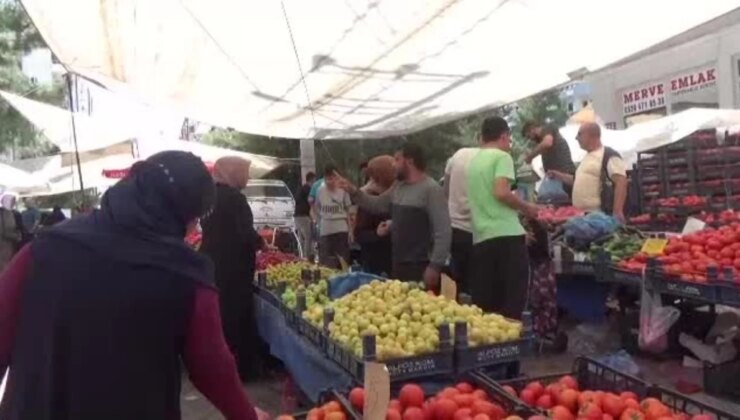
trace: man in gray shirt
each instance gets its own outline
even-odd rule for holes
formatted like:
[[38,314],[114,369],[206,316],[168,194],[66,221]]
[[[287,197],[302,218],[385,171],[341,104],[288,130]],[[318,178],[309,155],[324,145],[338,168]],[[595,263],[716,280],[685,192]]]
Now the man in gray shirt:
[[359,190],[344,178],[338,184],[350,193],[354,201],[362,208],[372,213],[391,213],[392,278],[407,281],[424,281],[429,288],[437,288],[441,271],[445,265],[449,252],[451,237],[451,227],[446,197],[442,188],[425,173],[426,163],[422,148],[414,144],[407,144],[395,154],[395,164],[398,180],[394,186],[380,196],[371,196]]

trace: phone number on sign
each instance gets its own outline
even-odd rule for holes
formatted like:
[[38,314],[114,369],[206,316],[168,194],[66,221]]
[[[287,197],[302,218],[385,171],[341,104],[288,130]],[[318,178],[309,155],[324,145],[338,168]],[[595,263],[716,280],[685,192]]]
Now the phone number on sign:
[[661,97],[639,102],[634,104],[626,105],[624,108],[624,114],[628,115],[640,112],[647,111],[665,106],[665,98]]

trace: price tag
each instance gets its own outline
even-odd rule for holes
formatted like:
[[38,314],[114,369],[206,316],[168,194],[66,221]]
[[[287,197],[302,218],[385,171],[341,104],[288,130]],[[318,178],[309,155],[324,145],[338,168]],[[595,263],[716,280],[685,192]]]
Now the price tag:
[[652,238],[648,238],[644,243],[640,251],[651,256],[661,255],[668,242],[668,239]]
[[687,235],[699,231],[703,230],[707,224],[705,222],[693,217],[688,217],[682,231],[682,235]]
[[457,288],[456,284],[450,277],[445,274],[441,274],[441,280],[440,291],[441,295],[450,300],[456,301],[457,297]]
[[370,362],[365,362],[364,367],[364,380],[365,400],[363,416],[363,420],[376,420],[385,418],[390,400],[390,376],[385,364]]

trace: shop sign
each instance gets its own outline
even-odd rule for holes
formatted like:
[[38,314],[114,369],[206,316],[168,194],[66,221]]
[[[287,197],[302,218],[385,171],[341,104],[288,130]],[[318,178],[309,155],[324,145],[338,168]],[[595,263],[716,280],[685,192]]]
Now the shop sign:
[[716,69],[712,67],[710,68],[704,69],[680,75],[671,79],[670,82],[670,90],[673,95],[678,95],[708,88],[716,85]]
[[626,116],[652,110],[658,108],[666,107],[665,96],[665,88],[664,83],[653,83],[644,86],[627,90],[622,93],[623,113]]

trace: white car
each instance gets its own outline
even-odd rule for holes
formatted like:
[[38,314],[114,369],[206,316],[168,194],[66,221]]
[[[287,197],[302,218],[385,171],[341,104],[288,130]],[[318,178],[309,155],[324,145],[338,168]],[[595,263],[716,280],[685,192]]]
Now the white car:
[[287,226],[294,227],[294,222],[295,200],[290,190],[284,182],[279,180],[268,180],[257,179],[249,181],[246,187],[242,192],[245,195],[253,213],[255,226],[269,226],[274,227]]

